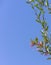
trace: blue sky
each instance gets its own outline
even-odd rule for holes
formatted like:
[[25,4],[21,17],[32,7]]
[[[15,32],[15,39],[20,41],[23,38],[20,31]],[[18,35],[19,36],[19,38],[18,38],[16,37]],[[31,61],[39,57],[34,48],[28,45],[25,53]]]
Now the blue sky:
[[[0,65],[40,65],[44,64],[45,65],[49,65],[47,64],[51,65],[51,61],[47,61],[46,58],[46,56],[42,56],[39,52],[37,52],[35,48],[31,48],[30,45],[30,40],[31,38],[34,39],[37,35],[38,37],[41,41],[41,36],[40,29],[41,29],[39,24],[35,23],[35,16],[34,12],[31,8],[30,5],[26,4],[26,1],[24,0],[0,0]],[[46,13],[49,27],[49,32],[51,29],[51,20],[50,22],[51,18],[50,20],[51,15],[47,15]]]

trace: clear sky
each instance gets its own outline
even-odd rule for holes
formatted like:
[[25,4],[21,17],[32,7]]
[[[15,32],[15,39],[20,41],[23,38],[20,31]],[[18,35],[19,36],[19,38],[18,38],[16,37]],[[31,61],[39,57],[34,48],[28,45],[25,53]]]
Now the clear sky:
[[[35,48],[31,48],[30,45],[30,40],[31,38],[34,39],[37,35],[41,41],[41,35],[40,30],[41,28],[39,24],[35,23],[35,16],[34,12],[31,8],[30,5],[26,4],[26,0],[0,0],[0,65],[49,65],[47,64],[51,65],[51,61],[46,60],[46,56],[42,56],[39,52],[37,52]],[[46,14],[47,19],[49,27],[49,32],[51,29],[51,20],[50,22],[51,15],[48,15]]]

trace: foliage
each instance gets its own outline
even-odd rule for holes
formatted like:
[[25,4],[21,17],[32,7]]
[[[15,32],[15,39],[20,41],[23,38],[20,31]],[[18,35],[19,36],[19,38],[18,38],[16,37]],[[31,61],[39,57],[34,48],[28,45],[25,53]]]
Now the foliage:
[[[30,4],[35,13],[36,17],[36,22],[40,24],[42,26],[41,33],[43,40],[39,42],[38,36],[37,38],[36,36],[35,40],[31,40],[31,46],[35,46],[39,49],[38,50],[41,54],[50,55],[51,55],[51,33],[49,38],[48,33],[48,27],[47,22],[45,16],[46,11],[45,11],[47,8],[48,14],[51,14],[51,6],[49,5],[51,5],[48,0],[28,0],[27,3]],[[47,58],[50,59],[51,59],[51,58]]]

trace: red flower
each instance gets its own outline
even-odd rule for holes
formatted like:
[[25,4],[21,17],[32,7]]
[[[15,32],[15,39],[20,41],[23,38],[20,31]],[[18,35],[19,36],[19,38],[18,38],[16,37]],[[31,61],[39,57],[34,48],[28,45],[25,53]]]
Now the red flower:
[[31,46],[32,48],[35,44],[35,42],[33,41],[31,41]]
[[41,41],[37,44],[39,47],[43,47],[43,43]]

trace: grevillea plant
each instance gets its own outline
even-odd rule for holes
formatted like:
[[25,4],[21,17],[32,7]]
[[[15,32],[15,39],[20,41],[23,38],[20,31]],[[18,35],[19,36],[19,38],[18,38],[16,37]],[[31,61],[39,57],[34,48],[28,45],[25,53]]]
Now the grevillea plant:
[[[51,14],[51,2],[50,4],[48,0],[30,0],[26,1],[26,2],[31,5],[32,9],[33,9],[36,16],[36,22],[40,24],[42,29],[41,30],[42,40],[40,42],[37,36],[34,40],[31,40],[31,45],[32,47],[36,46],[37,47],[39,52],[44,55],[49,55],[50,56],[51,54],[51,33],[49,37],[48,35],[48,27],[47,22],[45,17],[46,11],[47,9],[48,14]],[[51,57],[47,57],[49,58],[47,59],[51,59]]]

